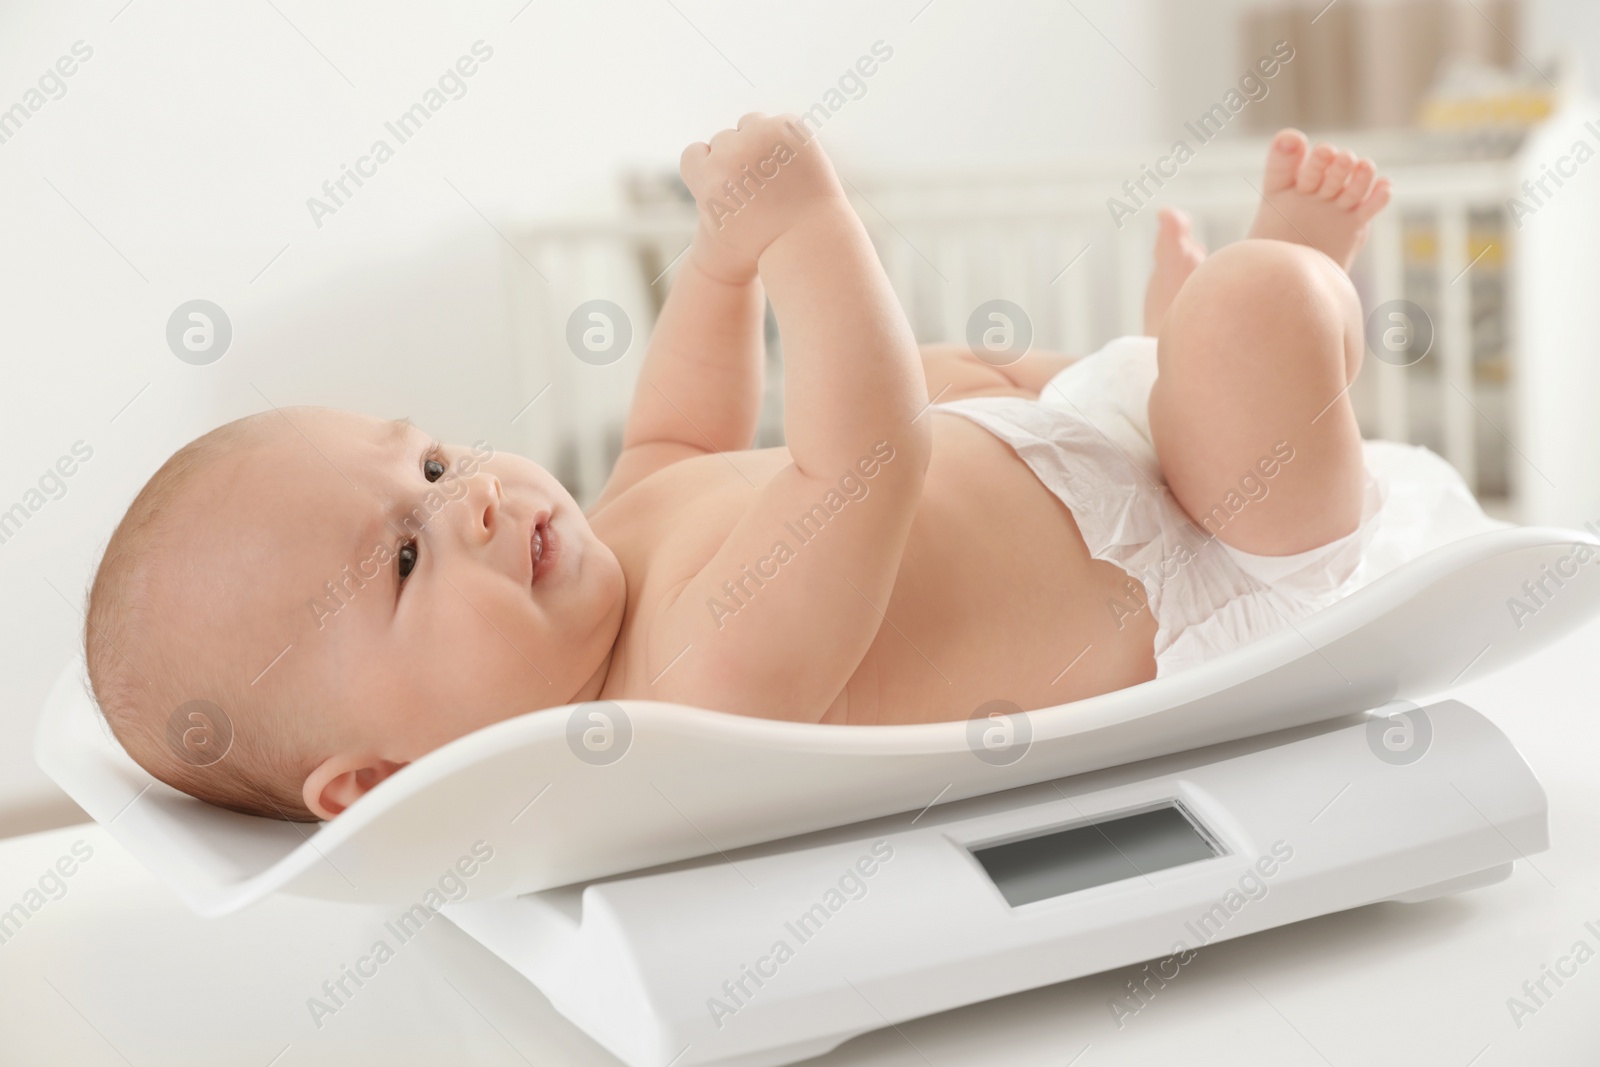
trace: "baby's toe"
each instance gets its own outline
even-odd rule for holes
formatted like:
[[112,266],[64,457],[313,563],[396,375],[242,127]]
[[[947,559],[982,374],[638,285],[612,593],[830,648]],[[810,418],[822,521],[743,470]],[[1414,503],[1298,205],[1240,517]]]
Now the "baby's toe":
[[1317,145],[1306,157],[1299,171],[1296,186],[1298,192],[1309,195],[1316,193],[1319,189],[1329,167],[1335,160],[1337,152],[1331,145],[1324,143]]
[[1387,177],[1379,177],[1373,184],[1371,191],[1355,210],[1357,218],[1363,223],[1369,221],[1390,203],[1392,189],[1391,180]]
[[1377,168],[1372,160],[1363,158],[1354,167],[1350,173],[1349,178],[1337,202],[1339,208],[1348,210],[1361,204],[1366,198],[1372,187]]
[[1265,173],[1266,192],[1274,193],[1286,190],[1294,185],[1307,150],[1308,144],[1305,135],[1296,129],[1289,128],[1281,131],[1275,136],[1269,150]]
[[1160,236],[1165,239],[1169,239],[1175,242],[1188,235],[1191,229],[1192,222],[1188,215],[1179,209],[1170,207],[1162,207],[1158,213]]
[[1349,177],[1356,164],[1356,158],[1353,153],[1347,150],[1339,151],[1326,171],[1322,182],[1318,189],[1317,196],[1326,201],[1335,200],[1343,190]]

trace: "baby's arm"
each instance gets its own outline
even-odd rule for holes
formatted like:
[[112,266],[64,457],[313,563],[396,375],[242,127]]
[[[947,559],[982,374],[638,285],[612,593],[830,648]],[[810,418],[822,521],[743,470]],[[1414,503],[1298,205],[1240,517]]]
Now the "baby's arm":
[[763,340],[764,296],[754,260],[724,251],[709,235],[702,220],[679,274],[674,280],[649,342],[624,431],[622,451],[601,494],[590,509],[591,513],[652,472],[681,459],[710,452],[742,450],[751,446],[759,416],[763,387]]
[[690,650],[654,686],[653,696],[756,715],[811,720],[821,716],[856,668],[879,629],[918,502],[931,447],[925,385],[915,341],[867,237],[822,149],[788,121],[748,115],[738,127],[685,151],[682,168],[719,247],[757,261],[784,337],[786,436],[792,463],[760,489],[710,562],[690,579],[653,627],[651,645],[663,664],[687,645]]

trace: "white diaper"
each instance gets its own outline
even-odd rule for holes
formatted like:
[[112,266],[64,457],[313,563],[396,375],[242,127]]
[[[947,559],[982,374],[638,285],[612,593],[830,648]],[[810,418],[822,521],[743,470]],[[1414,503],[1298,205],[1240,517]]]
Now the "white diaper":
[[[1069,508],[1093,557],[1113,562],[1142,585],[1158,627],[1154,647],[1159,678],[1290,626],[1435,545],[1503,524],[1486,518],[1452,467],[1424,448],[1379,441],[1364,441],[1366,477],[1360,525],[1351,535],[1292,556],[1262,556],[1234,549],[1194,523],[1166,486],[1152,441],[1146,405],[1157,371],[1155,338],[1123,337],[1067,367],[1047,384],[1039,400],[985,396],[936,405],[970,419],[1008,443],[1048,488]],[[1254,481],[1220,501],[1209,528],[1213,533],[1254,504],[1249,495],[1271,491],[1272,479],[1254,470]],[[1123,603],[1107,605],[1112,614],[1131,616],[1143,608],[1135,589]]]

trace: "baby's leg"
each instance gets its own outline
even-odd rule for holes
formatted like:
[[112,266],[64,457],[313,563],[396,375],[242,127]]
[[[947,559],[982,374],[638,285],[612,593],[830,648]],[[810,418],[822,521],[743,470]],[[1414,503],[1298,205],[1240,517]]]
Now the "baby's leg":
[[1201,527],[1237,549],[1264,555],[1288,555],[1315,548],[1355,531],[1360,519],[1364,482],[1362,441],[1347,391],[1360,366],[1364,345],[1359,300],[1349,278],[1324,254],[1306,246],[1277,240],[1247,240],[1222,249],[1203,262],[1185,282],[1164,318],[1159,338],[1158,373],[1148,404],[1153,439],[1168,485],[1178,501]]

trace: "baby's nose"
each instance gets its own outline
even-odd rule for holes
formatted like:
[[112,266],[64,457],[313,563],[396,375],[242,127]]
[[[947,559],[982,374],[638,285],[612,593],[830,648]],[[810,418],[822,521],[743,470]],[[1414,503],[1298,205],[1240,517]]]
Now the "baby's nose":
[[470,499],[471,533],[484,542],[494,535],[504,501],[503,488],[497,476],[490,474],[483,474]]

